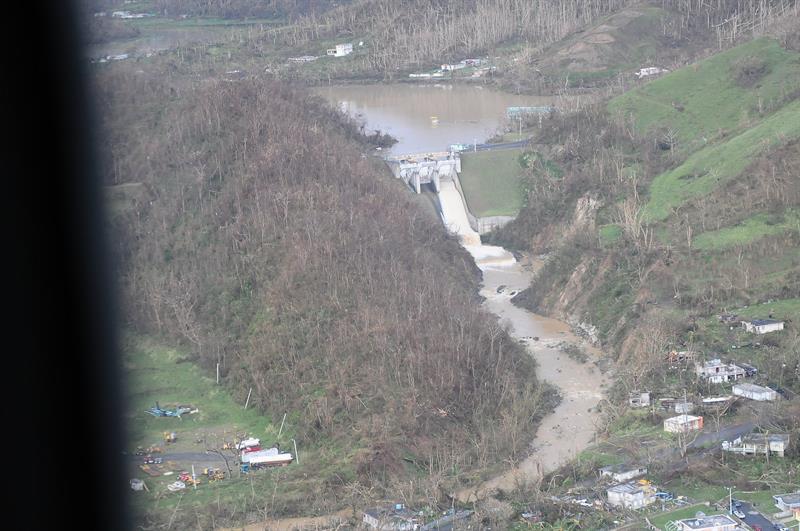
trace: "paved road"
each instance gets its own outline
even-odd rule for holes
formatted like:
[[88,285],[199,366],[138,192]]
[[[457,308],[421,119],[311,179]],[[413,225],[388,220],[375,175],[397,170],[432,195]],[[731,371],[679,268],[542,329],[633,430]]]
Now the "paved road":
[[[162,458],[164,462],[168,461],[200,463],[224,463],[224,459],[217,454],[213,453],[199,452],[167,452],[163,453],[152,454],[153,456]],[[129,459],[139,463],[143,462],[143,456],[128,455]],[[233,462],[236,458],[231,456],[228,462]]]
[[739,510],[745,514],[744,522],[755,530],[755,526],[760,526],[763,531],[774,531],[775,528],[772,522],[759,512],[754,509],[750,503],[742,502],[742,506]]

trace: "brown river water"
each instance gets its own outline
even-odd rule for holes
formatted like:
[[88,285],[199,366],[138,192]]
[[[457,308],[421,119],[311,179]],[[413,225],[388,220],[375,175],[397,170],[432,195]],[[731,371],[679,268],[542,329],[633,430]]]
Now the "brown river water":
[[[537,377],[557,386],[562,399],[553,413],[544,418],[537,432],[528,457],[514,467],[474,488],[461,490],[455,495],[462,503],[482,498],[498,489],[511,490],[515,485],[534,481],[569,461],[594,441],[597,416],[596,406],[603,397],[603,391],[609,381],[592,362],[597,360],[600,353],[572,334],[568,325],[560,321],[535,314],[513,304],[512,297],[529,286],[534,274],[534,263],[529,260],[517,261],[513,255],[501,247],[482,245],[478,234],[469,227],[463,202],[453,182],[442,182],[441,191],[438,195],[444,221],[448,229],[459,236],[462,244],[473,257],[483,276],[480,293],[485,298],[484,307],[506,325],[514,338],[524,343],[531,356],[537,361]],[[560,351],[556,346],[562,342],[582,344],[591,356],[587,363],[578,362]]]

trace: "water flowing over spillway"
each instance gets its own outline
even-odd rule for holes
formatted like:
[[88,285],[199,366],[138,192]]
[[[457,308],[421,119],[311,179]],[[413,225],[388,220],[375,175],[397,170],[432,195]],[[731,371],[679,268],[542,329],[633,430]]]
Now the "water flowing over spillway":
[[475,260],[477,266],[483,270],[488,267],[495,266],[509,266],[515,264],[516,260],[513,255],[502,247],[482,245],[480,235],[470,227],[465,205],[456,187],[455,181],[441,181],[440,191],[438,195],[444,224],[450,232],[459,236],[462,244]]

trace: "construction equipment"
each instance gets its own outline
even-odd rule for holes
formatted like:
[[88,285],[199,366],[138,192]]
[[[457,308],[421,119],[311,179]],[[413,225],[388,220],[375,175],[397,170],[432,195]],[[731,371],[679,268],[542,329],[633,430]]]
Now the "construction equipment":
[[219,481],[225,479],[225,473],[221,469],[215,468],[204,468],[203,474],[208,478],[209,482]]

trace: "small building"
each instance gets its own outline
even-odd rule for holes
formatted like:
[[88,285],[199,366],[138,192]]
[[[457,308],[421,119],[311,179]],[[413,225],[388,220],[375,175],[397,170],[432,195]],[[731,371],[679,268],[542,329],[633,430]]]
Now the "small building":
[[370,528],[385,531],[406,531],[419,529],[420,525],[416,514],[408,509],[402,504],[395,504],[394,506],[369,509],[364,512],[363,522]]
[[666,354],[665,359],[668,363],[687,362],[694,361],[697,353],[695,351],[689,350],[677,351],[679,350],[672,350]]
[[725,451],[747,455],[759,455],[775,454],[781,457],[785,455],[786,450],[789,446],[790,439],[789,434],[771,434],[751,433],[731,441],[722,441],[722,449]]
[[731,402],[736,399],[731,395],[721,396],[703,398],[701,401],[701,407],[705,409],[721,409],[726,407]]
[[699,430],[703,429],[703,417],[683,414],[670,418],[664,420],[664,431],[672,433],[686,433],[690,431]]
[[290,62],[297,63],[304,63],[313,61],[317,59],[318,58],[317,56],[305,55],[306,56],[292,57],[288,58],[289,63]]
[[794,493],[772,496],[775,501],[775,506],[782,511],[794,511],[800,509],[800,491]]
[[640,79],[650,76],[668,72],[668,70],[657,67],[648,67],[640,69],[637,73],[636,71],[635,75]]
[[632,391],[629,395],[629,405],[633,407],[649,407],[650,403],[650,392]]
[[611,477],[615,481],[619,483],[625,482],[644,475],[647,473],[647,467],[635,466],[620,464],[618,465],[612,465],[603,467],[599,469],[600,473],[602,477]]
[[764,334],[776,331],[780,331],[784,329],[784,321],[780,321],[772,319],[754,319],[748,321],[744,319],[741,323],[743,328],[749,333]]
[[353,47],[352,43],[345,43],[341,44],[337,44],[335,48],[331,49],[327,49],[326,54],[329,56],[340,57],[348,55],[353,52]]
[[699,378],[704,378],[710,383],[719,383],[735,381],[745,378],[746,374],[745,369],[734,364],[730,363],[724,363],[719,359],[713,359],[702,363],[696,364],[696,373]]
[[693,411],[695,406],[692,402],[686,401],[681,400],[674,403],[674,409],[675,413],[683,414],[687,414]]
[[442,64],[441,66],[441,70],[444,71],[453,71],[465,68],[467,65],[463,62],[459,62],[461,63],[449,64]]
[[657,497],[655,495],[656,489],[647,482],[629,482],[610,487],[607,490],[608,501],[610,505],[627,509],[639,509],[655,502]]
[[777,400],[778,395],[776,391],[770,388],[757,385],[750,383],[741,383],[739,384],[735,384],[732,389],[733,395],[742,397],[757,401],[772,401]]
[[676,521],[673,529],[680,531],[735,531],[739,529],[737,521],[727,515],[721,514],[716,515],[704,515]]

